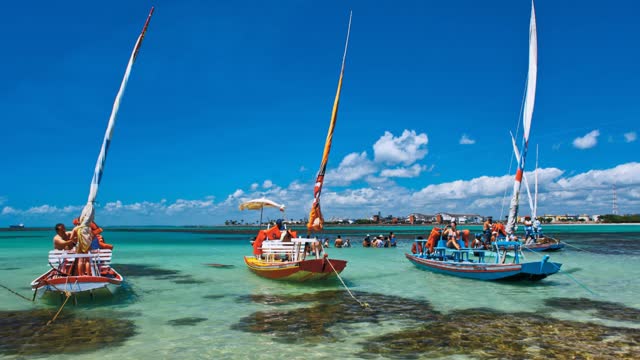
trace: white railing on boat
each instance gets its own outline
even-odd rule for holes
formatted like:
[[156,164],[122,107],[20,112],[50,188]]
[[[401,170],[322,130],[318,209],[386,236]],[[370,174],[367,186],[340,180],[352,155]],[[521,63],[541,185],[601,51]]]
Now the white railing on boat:
[[91,250],[89,253],[79,254],[72,251],[71,252],[64,250],[50,250],[48,260],[52,266],[61,270],[67,265],[72,263],[77,259],[84,258],[88,258],[91,265],[92,273],[97,276],[100,276],[102,269],[109,266],[112,259],[112,250],[108,249],[100,249],[96,250]]
[[305,244],[308,243],[310,244],[318,240],[314,238],[306,239],[308,238],[295,238],[290,241],[272,240],[265,240],[262,244],[261,250],[268,261],[274,261],[276,256],[286,256],[289,261],[299,261],[304,259],[306,255],[305,250]]

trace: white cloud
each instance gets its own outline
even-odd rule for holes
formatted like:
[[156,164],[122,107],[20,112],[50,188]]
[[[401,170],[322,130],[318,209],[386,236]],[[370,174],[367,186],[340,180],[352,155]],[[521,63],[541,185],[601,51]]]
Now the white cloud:
[[266,189],[268,189],[272,187],[273,186],[273,182],[270,180],[265,180],[263,183],[262,187]]
[[466,145],[476,144],[475,143],[476,141],[470,138],[469,138],[467,134],[462,134],[462,135],[459,141],[459,144]]
[[423,165],[415,164],[413,166],[406,168],[402,167],[393,169],[385,169],[381,171],[380,176],[385,177],[413,178],[419,176],[421,172],[426,171],[427,167]]
[[632,132],[628,132],[624,134],[625,140],[628,143],[636,141],[637,137],[637,133],[633,131]]
[[367,158],[367,152],[363,152],[361,153],[351,153],[344,157],[337,169],[333,169],[328,171],[325,176],[325,184],[332,186],[345,186],[350,184],[354,181],[360,180],[379,171],[377,167],[372,161]]
[[376,162],[392,165],[401,163],[407,166],[425,157],[427,153],[428,138],[426,134],[416,134],[415,130],[404,130],[401,136],[395,138],[392,133],[386,131],[384,135],[373,145],[374,151],[374,158]]
[[599,130],[594,130],[582,137],[575,138],[573,141],[573,146],[579,149],[588,149],[594,147],[597,143],[597,139],[600,134]]
[[253,192],[254,191],[259,187],[259,184],[257,183],[252,183],[254,184],[251,184],[250,188]]
[[241,189],[237,189],[231,196],[234,198],[238,198],[242,196],[244,193],[245,192]]
[[18,213],[19,212],[15,209],[9,206],[5,206],[2,210],[2,215],[9,215]]
[[625,186],[638,185],[640,181],[640,163],[634,162],[625,164],[619,165],[611,169],[601,170],[592,170],[567,178],[561,179],[554,184],[559,188],[565,190],[574,191],[574,189],[588,189],[603,188],[610,189],[615,184],[621,186]]

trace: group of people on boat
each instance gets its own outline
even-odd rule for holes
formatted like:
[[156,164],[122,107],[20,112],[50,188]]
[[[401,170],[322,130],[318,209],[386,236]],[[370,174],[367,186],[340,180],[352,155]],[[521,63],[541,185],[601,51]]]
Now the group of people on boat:
[[525,235],[524,234],[525,240],[525,244],[528,245],[537,243],[541,240],[545,239],[542,229],[541,222],[539,217],[533,219],[529,216],[525,216],[523,223],[524,227]]
[[370,234],[367,234],[364,238],[362,243],[363,247],[379,248],[383,248],[396,247],[397,245],[397,241],[394,233],[390,232],[388,236],[384,236],[381,234],[376,237],[372,239]]
[[[104,239],[102,235],[103,229],[93,221],[89,224],[91,231],[90,239],[83,241],[82,236],[80,233],[82,227],[79,218],[73,220],[74,227],[71,231],[67,231],[65,224],[61,223],[56,224],[54,229],[56,234],[53,238],[53,248],[56,250],[65,250],[70,252],[74,252],[78,254],[85,254],[98,249],[113,249],[113,245],[105,243]],[[78,275],[90,275],[90,265],[86,258],[79,258],[74,270]]]

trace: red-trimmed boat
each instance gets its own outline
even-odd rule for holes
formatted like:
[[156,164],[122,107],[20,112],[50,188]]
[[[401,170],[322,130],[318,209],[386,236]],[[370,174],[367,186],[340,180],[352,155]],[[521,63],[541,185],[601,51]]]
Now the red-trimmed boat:
[[[321,258],[319,252],[322,246],[317,239],[309,238],[298,238],[296,233],[283,228],[280,223],[267,230],[261,230],[253,243],[254,251],[254,256],[245,256],[245,262],[250,270],[260,276],[271,279],[299,281],[318,280],[339,276],[346,266],[347,262],[343,260],[329,259],[326,253]],[[322,230],[324,221],[320,209],[320,196],[336,123],[345,65],[351,22],[351,15],[350,15],[345,46],[335,99],[321,163],[314,188],[314,199],[311,209],[307,226],[308,234]],[[284,212],[284,206],[272,202],[268,205],[263,201],[253,201],[242,204],[239,208],[258,209],[262,210],[265,206],[278,207]],[[313,253],[316,259],[306,259],[307,255]]]
[[315,241],[320,246],[318,240],[314,239],[295,238],[290,241],[270,240],[266,240],[258,244],[258,241],[254,242],[254,252],[259,253],[252,256],[245,256],[244,260],[249,270],[260,276],[271,279],[302,282],[307,281],[329,279],[336,276],[343,271],[347,264],[346,260],[331,259],[325,254],[321,257],[315,257],[307,259],[307,251]]
[[[62,250],[52,250],[49,254],[49,262],[51,269],[30,283],[33,291],[35,291],[34,296],[41,290],[58,292],[63,293],[67,292],[73,294],[88,291],[92,292],[99,289],[105,288],[110,291],[122,284],[124,278],[110,266],[112,251],[108,249],[102,249],[84,254],[79,254]],[[78,266],[79,259],[85,259],[89,265],[89,274],[79,274]]]
[[34,291],[34,300],[39,290],[52,291],[63,293],[67,295],[104,288],[111,285],[118,286],[124,281],[123,277],[110,267],[111,255],[111,249],[100,249],[90,250],[94,241],[98,243],[100,231],[96,232],[98,227],[94,224],[95,210],[94,206],[102,176],[120,104],[135,61],[140,49],[147,29],[154,11],[152,7],[131,53],[123,79],[115,99],[91,182],[87,203],[84,207],[80,216],[74,224],[73,236],[77,239],[74,251],[54,250],[49,252],[49,263],[51,269],[31,282],[31,286]]

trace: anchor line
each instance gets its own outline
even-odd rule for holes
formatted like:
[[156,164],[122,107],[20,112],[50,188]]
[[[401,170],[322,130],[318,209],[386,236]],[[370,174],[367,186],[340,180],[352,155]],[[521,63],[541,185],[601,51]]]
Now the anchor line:
[[365,302],[362,302],[355,297],[343,280],[329,259],[330,258],[326,258],[327,261],[335,273],[338,278],[349,294],[355,301],[359,303],[361,307],[365,308],[369,308],[369,304]]

